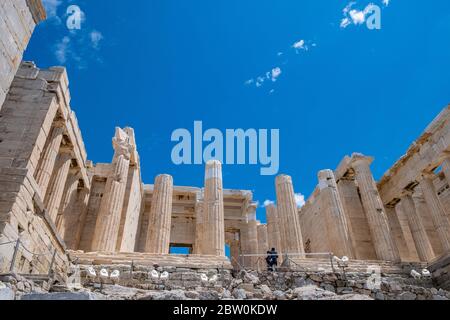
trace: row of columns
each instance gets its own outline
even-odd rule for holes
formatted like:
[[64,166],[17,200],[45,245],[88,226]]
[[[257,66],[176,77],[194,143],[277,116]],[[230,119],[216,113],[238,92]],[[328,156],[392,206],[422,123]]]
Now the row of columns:
[[77,163],[72,161],[75,157],[71,142],[65,140],[65,123],[60,120],[55,120],[52,126],[43,150],[34,176],[44,202],[45,207],[49,218],[56,228],[56,230],[69,248],[75,248],[79,212],[84,210],[89,194],[89,190],[83,185],[80,186],[81,170]]
[[[203,195],[198,195],[195,209],[196,223],[196,229],[194,251],[197,254],[219,256],[225,256],[225,239],[223,195],[222,164],[218,161],[210,161],[206,164],[205,175],[205,186]],[[173,191],[173,178],[168,175],[159,175],[155,180],[145,248],[145,252],[157,254],[168,254],[170,249],[170,239]]]
[[[439,197],[433,181],[434,181],[435,175],[431,173],[425,173],[417,180],[418,184],[414,190],[405,190],[398,205],[405,213],[408,221],[408,225],[412,235],[417,253],[421,261],[430,261],[435,258],[437,253],[431,242],[423,221],[424,216],[430,217],[437,235],[440,244],[443,252],[450,252],[450,223],[446,213],[446,210]],[[450,184],[450,159],[446,158],[442,165],[442,171]],[[426,208],[426,213],[422,211]]]

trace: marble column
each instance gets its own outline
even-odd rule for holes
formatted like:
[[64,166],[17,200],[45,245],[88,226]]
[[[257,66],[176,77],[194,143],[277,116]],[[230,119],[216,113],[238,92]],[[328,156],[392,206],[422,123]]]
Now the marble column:
[[124,199],[130,162],[130,152],[131,148],[128,135],[121,129],[117,127],[115,136],[113,140],[113,144],[115,151],[112,164],[112,171],[106,182],[105,191],[102,199],[97,217],[96,224],[91,247],[93,251],[106,252],[115,252],[117,240],[119,234],[121,215]]
[[[81,177],[79,168],[71,168],[69,171],[64,190],[60,208],[58,214],[56,218],[56,225],[58,232],[63,239],[67,238],[66,237],[66,233],[70,228],[75,226],[78,218],[78,212],[73,208],[75,204],[77,197],[77,190],[79,185],[79,181]],[[76,230],[71,230],[74,232]]]
[[173,194],[173,178],[169,175],[159,175],[155,180],[151,209],[150,213],[145,252],[157,254],[169,254],[170,246],[171,223]]
[[231,263],[236,270],[239,269],[242,263],[242,261],[240,261],[240,255],[239,240],[232,240],[230,244],[230,251]]
[[204,242],[202,246],[202,253],[206,255],[225,256],[224,209],[223,197],[222,164],[218,161],[212,160],[207,162],[205,174],[205,181],[203,217],[204,225],[203,233],[204,235]]
[[52,129],[50,135],[47,140],[47,142],[42,155],[35,175],[35,179],[40,188],[41,193],[42,197],[45,197],[51,178],[62,142],[64,132],[64,128],[61,123],[57,123]]
[[250,255],[243,258],[244,267],[248,269],[252,269],[256,270],[258,265],[258,253],[259,255],[258,246],[258,233],[257,229],[258,223],[255,215],[249,213],[247,220],[248,220],[243,231],[242,237],[243,247],[243,255]]
[[438,196],[433,182],[433,175],[429,174],[424,174],[424,175],[420,182],[420,187],[430,212],[431,217],[444,252],[450,252],[450,225],[445,213],[445,209]]
[[336,179],[332,170],[321,170],[318,175],[322,209],[325,211],[328,228],[328,236],[330,245],[333,253],[341,257],[346,256],[350,258],[355,258],[350,233],[349,227],[342,202],[338,192]]
[[355,171],[355,177],[360,190],[362,203],[365,210],[377,257],[378,259],[386,261],[400,261],[400,258],[398,250],[395,245],[389,226],[388,219],[385,212],[385,209],[380,196],[375,182],[371,173],[370,166],[372,159],[361,155],[355,154],[353,157],[352,166]]
[[266,266],[265,256],[270,249],[268,244],[267,225],[265,224],[261,224],[257,225],[257,232],[258,248],[258,252],[261,256],[258,257],[258,264],[259,270],[265,270]]
[[291,176],[281,175],[276,178],[276,190],[278,214],[284,233],[282,236],[284,253],[289,254],[293,254],[293,257],[304,257],[304,248],[300,224],[299,225],[298,208],[295,199],[294,189]]
[[270,249],[275,248],[277,252],[281,255],[283,251],[281,244],[281,240],[279,227],[280,223],[278,218],[277,209],[273,204],[266,206],[267,231],[268,235],[268,245]]
[[388,219],[391,231],[393,235],[394,240],[399,252],[401,260],[404,261],[411,260],[410,256],[410,252],[404,236],[397,209],[397,206],[385,206],[386,212]]
[[72,154],[71,150],[65,150],[61,149],[57,159],[54,167],[54,171],[44,202],[48,212],[48,214],[52,222],[56,224],[57,215],[58,215],[61,205],[64,191],[70,168],[72,159]]
[[195,237],[194,254],[202,254],[203,250],[203,245],[205,241],[204,236],[204,211],[203,213],[204,208],[204,204],[203,193],[199,192],[196,197],[195,210],[196,227],[195,230]]
[[418,255],[420,260],[426,262],[431,261],[434,257],[434,252],[429,240],[426,230],[423,224],[422,219],[419,212],[416,207],[411,195],[404,195],[401,200],[401,204],[404,212],[408,220],[408,222]]
[[267,225],[265,224],[261,224],[257,226],[258,249],[260,255],[261,254],[266,254],[266,252],[270,250],[268,243],[268,238]]

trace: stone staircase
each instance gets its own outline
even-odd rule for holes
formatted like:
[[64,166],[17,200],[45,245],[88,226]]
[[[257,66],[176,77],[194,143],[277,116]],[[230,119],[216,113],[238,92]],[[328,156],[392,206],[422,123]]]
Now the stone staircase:
[[[427,267],[427,263],[414,263],[406,262],[396,263],[384,261],[354,260],[350,260],[345,270],[347,272],[368,273],[369,268],[380,267],[383,274],[409,274],[412,269],[419,271]],[[293,271],[318,272],[320,271],[329,272],[333,272],[333,267],[337,271],[343,271],[334,260],[332,265],[330,259],[320,258],[289,258],[289,269]]]
[[152,266],[157,265],[161,267],[165,267],[169,266],[181,268],[198,269],[222,269],[231,270],[232,266],[228,258],[224,257],[200,255],[177,255],[173,254],[167,255],[152,254],[146,253],[105,253],[97,252],[87,253],[79,251],[68,251],[70,260],[80,265],[112,265],[119,264]]

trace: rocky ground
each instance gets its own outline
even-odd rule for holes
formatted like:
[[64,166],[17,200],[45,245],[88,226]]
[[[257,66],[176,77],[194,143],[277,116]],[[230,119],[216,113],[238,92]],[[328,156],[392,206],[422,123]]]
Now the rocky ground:
[[252,300],[256,299],[261,300],[450,300],[450,292],[435,288],[431,279],[414,279],[407,275],[382,275],[379,285],[373,289],[368,280],[368,275],[363,273],[294,272],[235,272],[220,270],[194,270],[182,268],[158,268],[154,270],[160,274],[167,271],[168,278],[162,279],[151,275],[152,269],[136,267],[131,273],[122,267],[120,280],[114,281],[110,280],[104,281],[99,278],[89,278],[83,270],[80,284],[69,288],[60,284],[53,284],[43,281],[36,283],[18,275],[10,275],[0,276],[0,299],[7,300],[44,300],[48,299],[55,300]]

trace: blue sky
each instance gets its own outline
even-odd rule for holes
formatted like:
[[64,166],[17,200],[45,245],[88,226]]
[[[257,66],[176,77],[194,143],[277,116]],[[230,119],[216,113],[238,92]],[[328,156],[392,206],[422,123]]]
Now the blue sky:
[[[96,0],[80,1],[45,0],[51,18],[38,26],[24,58],[33,61],[41,68],[64,64],[68,70],[73,108],[77,114],[89,157],[93,162],[110,162],[113,154],[111,142],[115,126],[132,126],[136,131],[144,183],[152,183],[156,174],[172,173],[176,185],[203,186],[204,166],[174,166],[171,160],[171,150],[175,144],[170,139],[172,131],[178,128],[192,129],[194,120],[202,120],[205,128],[255,128],[280,129],[280,172],[293,176],[295,192],[308,196],[317,184],[317,171],[327,168],[334,169],[346,154],[361,152],[376,157],[372,170],[377,179],[399,158],[433,118],[450,102],[450,1],[444,0],[423,2],[391,0],[387,7],[381,0],[373,0],[381,9],[381,30],[369,30],[364,23],[356,24],[370,1],[357,1],[344,13],[351,1],[330,0],[275,1],[271,0],[184,1],[166,0],[137,0],[132,2]],[[274,176],[260,176],[259,166],[224,166],[224,187],[254,190],[254,199],[262,202],[275,199]],[[67,6],[77,4],[85,12],[81,30],[70,33],[65,24]],[[275,80],[267,79],[259,88],[254,84],[258,77],[275,68],[280,68],[281,73]],[[258,208],[258,217],[264,222],[264,208]],[[350,24],[344,28],[341,24],[347,16]]]

